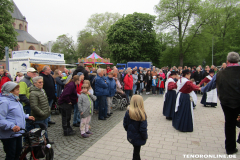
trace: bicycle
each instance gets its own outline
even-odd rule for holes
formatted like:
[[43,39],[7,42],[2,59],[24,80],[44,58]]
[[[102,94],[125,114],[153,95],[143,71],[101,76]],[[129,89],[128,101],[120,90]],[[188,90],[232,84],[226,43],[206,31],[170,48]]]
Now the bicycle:
[[[48,138],[45,137],[46,128],[45,124],[41,123],[35,123],[32,121],[30,121],[30,124],[34,126],[34,129],[33,129],[28,132],[24,129],[19,129],[25,131],[25,133],[21,133],[25,140],[24,144],[22,148],[22,152],[20,156],[19,160],[28,160],[27,157],[27,156],[30,152],[29,159],[30,160],[38,160],[42,159],[47,160],[53,160],[54,156],[54,151],[51,145],[49,142]],[[36,125],[39,125],[40,128],[35,128]],[[16,134],[20,134],[18,133],[13,133]]]

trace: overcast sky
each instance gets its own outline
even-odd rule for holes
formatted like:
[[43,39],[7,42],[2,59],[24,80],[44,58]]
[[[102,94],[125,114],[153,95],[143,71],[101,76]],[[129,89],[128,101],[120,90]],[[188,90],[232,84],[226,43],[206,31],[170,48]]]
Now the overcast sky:
[[92,14],[99,13],[103,13],[107,12],[114,13],[119,12],[121,15],[126,14],[131,14],[135,12],[148,13],[152,15],[157,15],[154,11],[154,6],[158,4],[160,0],[14,0],[14,1],[23,15],[25,16],[28,23],[28,32],[36,39],[42,43],[50,41],[55,41],[58,36],[64,34],[68,34],[72,36],[75,42],[76,42],[78,32],[85,28],[88,20]]

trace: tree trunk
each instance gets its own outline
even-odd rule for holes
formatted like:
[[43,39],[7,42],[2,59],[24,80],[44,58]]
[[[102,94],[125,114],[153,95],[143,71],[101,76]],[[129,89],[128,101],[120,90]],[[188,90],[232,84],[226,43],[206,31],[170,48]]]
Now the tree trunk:
[[180,66],[184,67],[183,66],[183,57],[184,57],[183,53],[183,49],[182,34],[182,28],[181,17],[178,17],[179,25],[178,31],[179,41],[179,54]]

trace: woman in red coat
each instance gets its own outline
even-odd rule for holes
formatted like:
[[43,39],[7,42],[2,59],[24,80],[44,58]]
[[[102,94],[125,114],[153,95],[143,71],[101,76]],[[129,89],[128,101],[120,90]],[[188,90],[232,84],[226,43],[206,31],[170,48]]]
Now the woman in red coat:
[[1,94],[1,89],[4,84],[9,81],[13,81],[11,80],[11,76],[2,69],[0,69],[0,92]]
[[131,70],[127,70],[127,74],[124,78],[123,83],[124,81],[124,89],[128,99],[129,101],[129,96],[131,91],[133,88],[133,78],[131,74]]

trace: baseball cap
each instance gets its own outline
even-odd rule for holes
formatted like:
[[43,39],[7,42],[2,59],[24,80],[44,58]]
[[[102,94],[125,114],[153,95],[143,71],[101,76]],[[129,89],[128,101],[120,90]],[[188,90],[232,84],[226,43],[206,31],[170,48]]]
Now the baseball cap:
[[37,72],[34,68],[30,67],[27,69],[27,72]]

